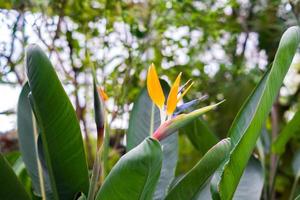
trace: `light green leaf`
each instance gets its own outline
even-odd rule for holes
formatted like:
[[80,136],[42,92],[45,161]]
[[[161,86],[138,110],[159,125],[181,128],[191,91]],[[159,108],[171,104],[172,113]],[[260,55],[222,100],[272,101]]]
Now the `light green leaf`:
[[18,160],[21,156],[20,152],[18,151],[14,151],[6,153],[3,155],[6,160],[8,161],[11,166],[13,166],[15,162],[19,161]]
[[293,172],[294,176],[299,178],[300,176],[300,150],[299,150],[295,153],[292,165]]
[[52,192],[50,182],[50,181],[47,177],[49,176],[47,174],[43,173],[41,168],[39,169],[38,165],[36,148],[37,140],[34,135],[32,115],[32,111],[28,97],[30,90],[28,83],[26,83],[23,87],[19,97],[18,103],[17,116],[18,135],[19,139],[20,149],[24,163],[31,179],[35,192],[40,196],[42,195],[41,190],[39,174],[40,169],[41,171],[40,173],[43,174],[43,178],[45,182],[45,189],[48,197],[50,198]]
[[117,163],[113,168],[105,180],[96,197],[96,200],[142,200],[151,200],[157,183],[158,181],[162,164],[162,158],[163,156],[160,143],[156,140],[151,138],[146,138],[143,142],[136,147],[131,150],[123,156],[120,159]]
[[191,200],[198,194],[201,189],[210,178],[215,171],[224,160],[229,152],[231,144],[230,143],[230,139],[224,139],[211,148],[193,168],[173,187],[165,199],[170,200],[174,199],[179,200],[181,199],[186,200]]
[[47,57],[37,45],[30,45],[27,50],[26,66],[28,79],[31,92],[31,100],[34,113],[40,129],[44,152],[52,188],[55,199],[72,199],[79,191],[87,194],[89,185],[87,165],[83,144],[82,137],[78,121],[73,107],[59,80],[55,71]]
[[10,166],[7,160],[0,153],[0,183],[1,187],[0,192],[0,199],[11,200],[21,199],[24,200],[29,200],[30,198],[28,194],[26,193],[25,189],[20,182],[17,177],[13,170]]
[[[264,185],[264,178],[263,169],[261,164],[259,160],[253,157],[251,157],[249,161],[245,170],[244,171],[239,184],[233,198],[235,200],[259,200],[261,196],[263,187]],[[212,200],[211,195],[209,186],[210,186],[209,182],[205,184],[205,185],[199,192],[195,198],[192,200]]]
[[248,160],[254,148],[264,123],[271,109],[273,103],[282,84],[284,78],[290,66],[300,41],[300,31],[298,27],[291,27],[282,36],[272,67],[264,76],[253,92],[248,98],[236,117],[229,131],[229,135],[232,140],[233,147],[229,157],[222,167],[219,173],[215,175],[212,186],[212,194],[215,199],[231,199],[237,187]]
[[[146,138],[150,136],[160,125],[160,116],[159,109],[154,105],[149,96],[146,88],[144,88],[135,102],[130,116],[128,132],[126,136],[127,140],[127,151],[133,148],[142,142]],[[177,133],[176,133],[161,141],[161,145],[163,146],[163,161],[160,178],[156,188],[154,199],[162,199],[165,195],[171,182],[174,177],[175,170],[178,157],[178,137]],[[161,84],[163,88],[165,96],[167,96],[169,90],[169,86],[166,82],[161,80]]]
[[294,116],[283,129],[278,136],[272,146],[272,151],[280,155],[285,152],[285,147],[287,143],[293,136],[296,132],[300,131],[300,125],[299,127],[300,121],[300,111],[297,111]]

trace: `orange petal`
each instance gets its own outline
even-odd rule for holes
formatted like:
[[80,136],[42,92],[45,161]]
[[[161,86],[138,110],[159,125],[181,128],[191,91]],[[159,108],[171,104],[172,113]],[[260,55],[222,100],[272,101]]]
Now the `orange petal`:
[[103,91],[101,87],[98,87],[98,92],[104,101],[107,101],[108,100],[108,96],[104,91],[104,89]]
[[147,77],[147,85],[148,93],[152,101],[161,109],[162,109],[165,101],[165,97],[159,80],[154,64],[152,63],[149,67]]
[[[177,103],[182,99],[192,86],[194,83],[195,82],[190,82],[190,84],[188,86],[183,92],[177,100]],[[186,86],[187,86],[187,85],[186,84]]]
[[170,115],[175,111],[177,103],[177,96],[180,83],[181,78],[181,74],[183,73],[180,73],[177,77],[172,87],[171,88],[168,98],[167,103],[167,114]]

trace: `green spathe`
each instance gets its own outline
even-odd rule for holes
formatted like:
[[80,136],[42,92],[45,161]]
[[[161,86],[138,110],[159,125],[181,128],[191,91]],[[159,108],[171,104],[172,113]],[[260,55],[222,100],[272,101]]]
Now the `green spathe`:
[[153,137],[159,140],[161,140],[165,138],[179,129],[183,127],[187,124],[198,118],[201,115],[213,109],[219,105],[220,104],[224,102],[224,101],[219,102],[219,103],[204,107],[196,110],[187,114],[181,114],[165,122],[153,133]]

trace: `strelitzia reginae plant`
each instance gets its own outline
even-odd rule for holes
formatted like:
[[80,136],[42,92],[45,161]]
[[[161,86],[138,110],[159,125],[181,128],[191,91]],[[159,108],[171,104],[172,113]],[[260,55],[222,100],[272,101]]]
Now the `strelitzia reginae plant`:
[[198,109],[188,114],[178,114],[187,109],[197,103],[202,98],[193,100],[187,103],[181,105],[178,109],[176,113],[174,113],[178,103],[184,96],[188,91],[194,83],[190,81],[190,80],[186,83],[180,88],[181,72],[177,77],[175,81],[170,90],[167,100],[167,104],[165,106],[165,96],[161,85],[158,77],[156,71],[154,64],[151,64],[148,71],[147,80],[147,87],[148,93],[151,99],[155,105],[159,108],[160,112],[161,125],[155,131],[152,136],[154,138],[158,140],[162,140],[169,135],[175,132],[180,128],[192,121],[198,117],[202,114],[212,109],[223,102],[217,104]]
[[[260,161],[251,157],[263,125],[266,119],[295,53],[300,41],[300,31],[298,27],[291,27],[283,35],[272,66],[266,73],[243,105],[231,126],[228,134],[229,138],[211,143],[207,151],[196,164],[193,168],[181,177],[175,177],[175,172],[178,156],[178,131],[187,130],[189,125],[199,120],[199,116],[217,107],[221,102],[188,112],[186,112],[196,105],[199,99],[178,105],[184,96],[192,86],[194,82],[189,81],[180,88],[181,72],[170,89],[165,81],[159,79],[154,64],[149,66],[147,78],[147,87],[143,89],[134,104],[130,117],[128,130],[126,136],[126,145],[127,153],[123,155],[111,170],[107,171],[107,164],[109,145],[109,128],[106,123],[105,106],[107,97],[104,91],[100,89],[94,70],[92,70],[93,82],[95,120],[97,128],[97,151],[94,166],[89,174],[80,127],[73,107],[57,76],[55,71],[47,57],[37,45],[31,45],[27,48],[26,57],[26,69],[28,80],[21,92],[18,104],[18,130],[20,149],[25,166],[32,183],[33,188],[28,190],[22,184],[17,176],[4,157],[0,154],[0,199],[62,199],[133,200],[163,199],[172,200],[213,199],[243,199],[247,198],[260,199],[263,184],[256,184],[251,194],[240,187],[239,183],[244,172],[249,165],[260,173],[262,170]],[[204,130],[199,125],[196,131],[200,132]],[[264,155],[260,154],[259,158],[262,163]]]

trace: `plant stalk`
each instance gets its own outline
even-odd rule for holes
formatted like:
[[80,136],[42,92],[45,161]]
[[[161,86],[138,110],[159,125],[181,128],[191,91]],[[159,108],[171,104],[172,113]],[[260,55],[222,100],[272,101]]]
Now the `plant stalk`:
[[89,191],[88,195],[87,200],[94,200],[95,198],[96,191],[98,190],[98,182],[99,178],[101,175],[101,157],[103,146],[101,146],[100,149],[97,150],[93,167],[91,179],[90,184]]

